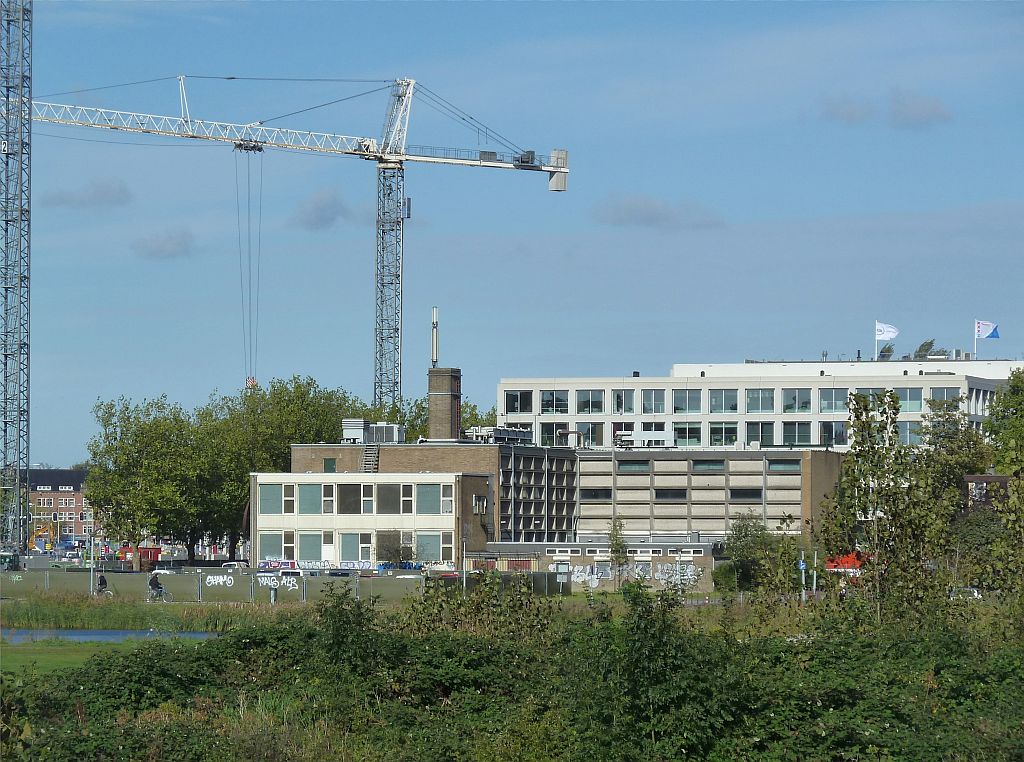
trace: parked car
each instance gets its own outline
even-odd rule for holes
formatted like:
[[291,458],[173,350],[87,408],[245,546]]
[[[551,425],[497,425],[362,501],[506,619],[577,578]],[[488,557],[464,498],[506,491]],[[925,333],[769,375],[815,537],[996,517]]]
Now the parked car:
[[243,561],[231,561],[222,563],[221,568],[225,569],[229,571],[234,571],[240,569],[245,569],[249,568],[248,563]]

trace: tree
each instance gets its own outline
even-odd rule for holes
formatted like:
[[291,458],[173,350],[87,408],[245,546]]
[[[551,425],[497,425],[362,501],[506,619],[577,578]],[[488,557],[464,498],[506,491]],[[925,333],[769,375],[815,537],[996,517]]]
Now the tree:
[[997,471],[1010,477],[1005,492],[993,499],[993,507],[1005,531],[992,544],[992,573],[1006,588],[1017,591],[1024,598],[1024,584],[1021,580],[1021,570],[1024,566],[1024,369],[1019,368],[1012,371],[1006,384],[999,388],[989,408],[989,415],[983,425],[995,448],[995,464]]
[[86,489],[90,502],[99,513],[106,532],[120,541],[128,541],[134,549],[133,565],[136,570],[140,569],[139,544],[153,533],[166,531],[179,534],[181,528],[195,522],[198,508],[196,492],[192,489],[197,465],[193,455],[191,423],[186,412],[163,397],[135,404],[123,397],[114,401],[97,403],[93,411],[101,431],[88,444],[92,466],[86,479]]
[[481,413],[477,405],[465,399],[462,404],[462,422],[464,430],[476,426],[485,427],[490,426],[492,427],[497,425],[497,421],[496,406],[492,406],[489,410]]
[[620,583],[621,572],[628,560],[628,546],[624,537],[622,519],[617,516],[612,519],[608,535],[609,543],[609,554],[613,569],[616,589]]
[[878,353],[878,360],[887,361],[894,355],[894,345],[892,342],[888,342],[882,346]]
[[935,569],[935,561],[941,558],[946,546],[952,509],[941,490],[937,492],[926,469],[912,458],[912,448],[901,443],[897,423],[899,400],[891,389],[871,400],[861,395],[853,395],[850,406],[851,424],[851,447],[844,459],[837,492],[825,503],[820,534],[829,555],[845,554],[856,548],[865,550],[868,560],[863,580],[875,603],[876,619],[881,624],[883,606],[889,606],[895,614],[907,616],[922,615],[931,603],[944,594],[945,584]]

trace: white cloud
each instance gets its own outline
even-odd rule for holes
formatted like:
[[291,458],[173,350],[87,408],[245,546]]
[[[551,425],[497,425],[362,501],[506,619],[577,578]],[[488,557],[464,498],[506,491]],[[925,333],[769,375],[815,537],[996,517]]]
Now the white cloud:
[[322,189],[315,192],[302,201],[296,209],[292,219],[294,224],[307,230],[324,230],[333,227],[338,220],[350,221],[355,217],[351,209],[334,189]]
[[896,127],[910,129],[926,128],[950,120],[952,115],[942,100],[936,97],[896,89],[890,96],[890,123]]
[[130,189],[124,181],[119,179],[96,179],[77,189],[63,189],[46,193],[42,197],[43,203],[55,206],[78,208],[113,207],[128,205],[134,197]]
[[724,221],[715,213],[696,202],[686,201],[671,203],[653,197],[641,195],[632,195],[609,198],[595,206],[592,212],[592,218],[597,222],[613,226],[628,227],[638,227],[663,230],[703,229],[724,227]]
[[185,258],[192,256],[195,251],[195,245],[194,236],[190,230],[183,228],[178,228],[156,233],[133,241],[131,245],[132,250],[139,256],[149,259],[163,260]]

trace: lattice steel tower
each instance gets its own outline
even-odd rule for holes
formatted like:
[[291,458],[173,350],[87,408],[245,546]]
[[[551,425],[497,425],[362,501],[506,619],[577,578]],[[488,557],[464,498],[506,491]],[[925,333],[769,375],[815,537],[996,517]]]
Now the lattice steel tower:
[[31,133],[32,107],[31,63],[32,59],[32,0],[0,0],[0,60],[4,105],[0,120],[0,142],[3,179],[0,200],[3,226],[2,313],[1,334],[3,374],[3,458],[0,464],[0,508],[3,512],[0,539],[25,549],[30,513],[28,503],[29,431],[29,358]]

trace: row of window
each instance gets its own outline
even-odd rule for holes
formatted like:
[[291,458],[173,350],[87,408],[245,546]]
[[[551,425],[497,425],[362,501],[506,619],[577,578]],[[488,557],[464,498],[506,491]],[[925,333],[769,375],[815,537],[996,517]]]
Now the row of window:
[[70,512],[66,511],[60,512],[55,511],[51,513],[34,514],[33,519],[37,521],[52,521],[57,522],[86,521],[92,518],[91,513],[81,512]]
[[[651,474],[651,460],[639,458],[623,458],[616,461],[616,472],[627,474]],[[726,461],[722,459],[716,459],[702,458],[689,461],[691,473],[724,473],[726,469]],[[795,458],[786,459],[770,459],[767,463],[767,472],[772,473],[801,473],[800,460]]]
[[[763,488],[729,488],[729,502],[763,502]],[[654,502],[683,502],[687,500],[688,490],[684,488],[654,488]],[[580,488],[580,500],[598,502],[611,501],[613,497],[613,488]]]
[[[71,508],[76,507],[76,500],[73,496],[69,498],[57,498],[57,507],[66,508]],[[55,505],[54,501],[55,499],[51,497],[37,497],[36,504],[37,507],[51,508]],[[84,505],[84,501],[78,504],[80,505]]]
[[[781,413],[806,413],[812,410],[812,388],[756,388],[742,389],[708,389],[708,413],[739,412],[740,399],[744,400],[746,413],[778,413],[776,398],[781,401]],[[702,389],[642,389],[640,414],[699,414],[703,412]],[[583,389],[575,392],[575,411],[577,415],[600,414],[636,414],[635,389],[612,389],[610,397],[610,406],[606,409],[604,389]],[[847,388],[819,389],[818,411],[822,413],[846,413],[851,390]],[[569,415],[570,390],[541,390],[539,413]],[[534,390],[510,390],[505,392],[505,414],[534,413]],[[920,387],[895,388],[903,412],[919,412],[923,410],[924,389]],[[961,394],[959,387],[931,387],[931,400],[956,400]],[[856,388],[853,392],[869,397],[883,394],[885,388]],[[665,406],[670,392],[671,410]]]
[[454,513],[454,484],[260,484],[259,489],[259,514],[334,514],[355,515],[366,514],[399,515],[404,514],[437,515]]
[[[52,491],[53,487],[49,485],[39,485],[34,488],[34,491]],[[58,487],[58,491],[70,492],[75,491],[74,487],[70,485],[61,485]]]
[[285,560],[346,562],[390,560],[397,554],[420,563],[454,561],[454,532],[442,532],[380,531],[376,532],[290,531],[260,532],[258,558],[262,560]]
[[[642,555],[661,556],[665,554],[672,556],[702,556],[704,552],[703,548],[686,549],[670,548],[666,551],[660,548],[629,548],[626,555]],[[545,549],[545,554],[549,556],[567,555],[574,556],[582,556],[584,548],[553,548],[549,547]],[[610,555],[610,548],[585,548],[585,555],[591,556]]]
[[[781,438],[777,438],[777,423],[772,421],[747,422],[743,425],[735,421],[708,422],[706,437],[703,431],[703,424],[695,422],[674,422],[670,425],[662,421],[642,422],[638,431],[634,422],[612,422],[610,441],[606,439],[604,422],[576,422],[572,427],[566,422],[540,423],[540,446],[562,446],[575,443],[568,439],[578,433],[582,446],[599,447],[629,443],[643,447],[668,447],[732,446],[738,442],[742,431],[745,444],[757,443],[762,446],[819,444],[826,446],[843,446],[848,444],[848,425],[846,421],[824,421],[818,423],[818,442],[812,440],[813,423],[809,421],[785,421],[781,423]],[[920,423],[900,420],[897,424],[901,443],[911,445],[920,444]]]

